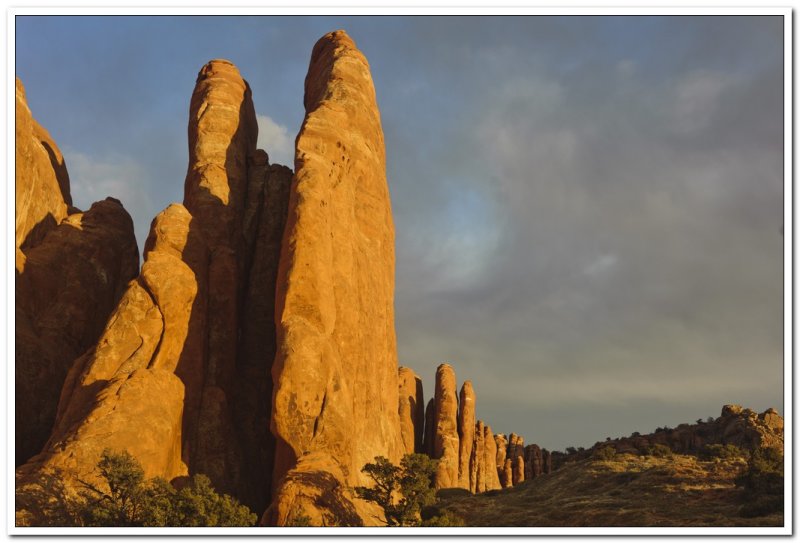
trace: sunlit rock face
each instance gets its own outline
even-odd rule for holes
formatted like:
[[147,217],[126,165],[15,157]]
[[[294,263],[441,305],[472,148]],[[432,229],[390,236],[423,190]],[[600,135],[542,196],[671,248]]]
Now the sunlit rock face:
[[370,482],[360,469],[379,455],[398,463],[403,451],[398,411],[398,371],[393,310],[394,278],[394,231],[385,168],[384,139],[368,62],[344,31],[336,31],[323,36],[313,49],[305,86],[305,118],[296,142],[295,172],[277,282],[276,317],[278,349],[272,372],[274,387],[271,428],[276,438],[273,503],[261,522],[283,525],[298,512],[310,516],[312,524],[374,524],[379,513],[360,500],[354,500],[348,488]]
[[62,154],[48,133],[34,119],[26,101],[23,84],[16,78],[15,185],[16,199],[15,238],[15,464],[20,465],[41,450],[49,436],[55,419],[58,399],[68,371],[74,360],[97,340],[127,284],[138,272],[138,252],[131,218],[118,200],[110,198],[94,203],[88,211],[82,212],[71,205],[69,178]]
[[[61,469],[72,479],[91,480],[102,449],[128,450],[142,465],[146,475],[170,479],[193,473],[206,473],[218,491],[233,494],[253,509],[262,510],[268,505],[274,443],[268,430],[272,389],[270,370],[275,353],[274,290],[292,175],[288,168],[269,164],[267,153],[256,149],[257,127],[250,89],[232,62],[214,59],[200,70],[190,104],[188,129],[189,159],[183,203],[170,205],[154,219],[144,249],[142,271],[124,290],[97,342],[73,363],[61,393],[54,427],[44,450],[16,472],[19,485],[46,469]],[[82,219],[84,230],[94,207]]]
[[398,371],[399,389],[399,398],[398,411],[404,454],[422,453],[422,443],[424,423],[424,403],[422,381],[410,368],[400,367]]

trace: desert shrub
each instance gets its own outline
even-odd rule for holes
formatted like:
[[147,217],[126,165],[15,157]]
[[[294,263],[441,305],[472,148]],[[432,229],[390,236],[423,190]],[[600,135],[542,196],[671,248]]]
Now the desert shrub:
[[607,460],[605,461],[613,460],[616,454],[616,450],[612,445],[593,450],[593,457],[602,460]]
[[706,460],[711,460],[716,458],[725,459],[731,459],[744,457],[745,455],[744,451],[734,445],[730,444],[723,445],[719,444],[705,445],[699,452],[697,456],[701,459]]
[[673,452],[668,446],[661,444],[655,444],[655,445],[647,447],[647,455],[651,456],[664,458],[665,457],[672,457]]
[[73,493],[64,485],[64,474],[59,470],[47,470],[38,474],[34,480],[15,488],[15,526],[32,526],[55,527],[81,526],[81,508]]
[[292,515],[288,520],[285,525],[291,527],[311,527],[311,517],[305,514],[305,512],[301,510],[297,510],[299,511],[294,511]]
[[421,526],[430,527],[461,527],[466,525],[464,519],[449,510],[442,510],[441,513],[432,517],[422,521]]
[[567,455],[573,455],[577,453],[577,449],[576,448],[571,446],[572,447],[567,447],[565,450]]
[[755,517],[781,511],[784,504],[783,500],[784,490],[783,453],[778,448],[760,448],[752,451],[748,461],[748,465],[744,472],[736,478],[736,485],[742,488],[744,504],[740,510],[740,515],[744,517]]
[[[48,477],[44,485],[37,485],[37,492],[25,494],[23,488],[22,507],[33,506],[28,510],[36,516],[29,525],[44,526],[56,524],[62,526],[97,526],[120,527],[155,526],[254,526],[258,517],[231,496],[216,494],[207,475],[195,474],[184,488],[177,490],[162,477],[145,480],[143,468],[130,453],[104,450],[97,467],[101,479],[97,484],[79,481],[83,488],[76,494],[68,495],[64,490],[63,479],[54,480],[52,476]],[[43,508],[41,504],[51,504],[50,509]]]
[[437,463],[424,454],[407,454],[402,458],[400,467],[394,465],[387,459],[381,456],[375,457],[375,462],[366,464],[361,470],[373,480],[373,487],[356,487],[355,490],[358,497],[377,504],[383,509],[388,526],[417,526],[420,522],[420,512],[422,508],[435,502],[436,498],[433,480]]

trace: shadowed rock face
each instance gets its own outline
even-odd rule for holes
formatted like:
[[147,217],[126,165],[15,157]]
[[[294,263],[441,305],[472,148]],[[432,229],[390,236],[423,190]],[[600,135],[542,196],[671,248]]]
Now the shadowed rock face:
[[458,487],[467,489],[474,488],[474,481],[470,484],[471,478],[470,462],[474,440],[475,424],[475,395],[471,381],[465,381],[462,386],[459,396],[458,425],[459,439],[459,462]]
[[[325,35],[314,47],[305,84],[305,118],[296,142],[295,172],[277,283],[276,314],[278,350],[272,370],[274,385],[271,429],[276,438],[273,504],[261,521],[270,524],[285,524],[295,510],[303,510],[316,522],[325,522],[334,512],[318,504],[314,473],[327,472],[345,487],[369,483],[361,468],[379,454],[397,463],[403,450],[398,413],[398,375],[393,310],[394,276],[394,232],[386,177],[383,134],[368,62],[345,32],[339,31]],[[354,503],[363,523],[377,522],[366,504]]]
[[512,433],[509,438],[509,448],[507,456],[511,459],[512,465],[512,485],[515,486],[525,480],[524,447],[524,440],[522,437]]
[[20,465],[41,450],[48,438],[54,422],[59,394],[72,362],[96,341],[127,284],[138,273],[138,252],[131,219],[118,200],[110,198],[93,204],[90,210],[83,212],[71,207],[68,175],[61,153],[46,131],[33,118],[26,102],[22,83],[16,79],[16,217],[15,352],[15,464]]
[[504,434],[498,434],[494,436],[496,444],[496,469],[498,474],[499,482],[502,488],[505,488],[511,484],[506,480],[504,471],[506,460],[508,441]]
[[256,150],[257,126],[249,87],[229,61],[214,60],[201,69],[191,101],[189,125],[189,164],[185,184],[184,205],[172,204],[154,219],[144,250],[145,259],[140,275],[128,286],[97,343],[73,364],[61,393],[55,426],[45,450],[17,472],[18,483],[43,468],[61,468],[73,477],[90,478],[103,447],[129,451],[142,463],[146,475],[170,478],[197,472],[208,474],[218,491],[235,495],[252,508],[263,509],[268,504],[273,446],[268,431],[271,390],[269,371],[275,352],[274,287],[292,173],[288,168],[269,165],[267,154]]
[[424,423],[424,410],[422,381],[410,368],[400,367],[398,371],[399,387],[399,401],[398,410],[404,454],[422,453],[422,435]]
[[480,493],[485,492],[486,488],[485,478],[484,449],[484,422],[478,421],[475,426],[473,441],[472,452],[470,460],[470,469],[471,473],[470,480],[470,491],[474,493]]
[[425,411],[425,423],[423,443],[423,452],[432,458],[433,458],[433,453],[435,437],[435,399],[431,398],[428,402]]

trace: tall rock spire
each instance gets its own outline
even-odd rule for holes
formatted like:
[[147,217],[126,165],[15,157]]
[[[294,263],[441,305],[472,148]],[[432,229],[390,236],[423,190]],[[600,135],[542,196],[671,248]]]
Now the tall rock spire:
[[[284,524],[295,514],[308,514],[314,523],[347,525],[376,522],[364,502],[354,502],[346,487],[369,483],[361,468],[380,454],[398,463],[402,450],[398,412],[398,371],[393,309],[394,279],[394,231],[385,168],[384,138],[368,61],[343,30],[324,35],[313,49],[305,86],[305,119],[296,141],[295,172],[277,283],[276,316],[278,350],[271,374],[275,383],[271,427],[277,441],[274,476],[275,492],[273,503],[262,520],[270,524]],[[320,494],[328,495],[327,506],[320,505]]]
[[269,372],[274,356],[274,289],[292,174],[288,168],[268,164],[266,152],[256,150],[257,127],[250,89],[233,63],[215,59],[201,68],[191,100],[188,128],[189,162],[184,187],[184,204],[171,204],[154,219],[144,250],[144,262],[139,276],[128,285],[98,342],[73,364],[61,394],[55,426],[43,452],[17,471],[19,481],[44,468],[61,468],[70,476],[90,480],[102,449],[126,450],[140,461],[147,476],[173,477],[195,473],[207,473],[217,490],[237,496],[254,510],[268,506],[273,446],[268,430],[272,389]]

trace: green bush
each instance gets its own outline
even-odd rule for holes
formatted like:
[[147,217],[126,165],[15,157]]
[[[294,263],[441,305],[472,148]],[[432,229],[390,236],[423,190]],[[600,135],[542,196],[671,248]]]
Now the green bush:
[[606,446],[601,448],[593,450],[593,457],[602,460],[608,461],[613,460],[616,455],[616,449],[612,446]]
[[[373,481],[373,487],[356,487],[355,490],[358,497],[377,504],[383,509],[386,521],[388,526],[418,526],[420,522],[420,512],[423,507],[433,504],[436,499],[433,480],[436,468],[436,461],[423,454],[407,454],[402,458],[400,467],[394,465],[387,459],[381,456],[375,457],[375,462],[366,464],[362,469]],[[397,495],[401,496],[398,501]]]
[[744,451],[734,445],[730,444],[723,445],[719,444],[714,444],[710,445],[707,445],[701,449],[698,455],[699,458],[705,460],[711,460],[716,458],[727,459],[741,458],[745,456]]
[[[116,453],[105,449],[97,466],[101,481],[97,484],[79,481],[83,488],[76,496],[64,492],[63,480],[56,480],[53,476],[43,479],[46,484],[29,485],[17,492],[17,498],[29,512],[25,524],[36,526],[58,525],[63,526],[102,526],[113,527],[162,526],[189,527],[222,526],[254,526],[258,517],[231,496],[216,494],[207,475],[195,474],[180,491],[162,478],[145,479],[141,465],[127,452]],[[56,510],[52,504],[60,504]]]
[[657,444],[647,448],[647,455],[661,458],[670,457],[673,455],[673,451],[667,446],[662,444]]
[[466,525],[464,519],[448,510],[443,510],[441,513],[428,519],[422,521],[421,526],[430,527],[461,527]]
[[735,481],[737,486],[743,489],[742,497],[745,503],[740,510],[740,515],[744,517],[753,517],[766,515],[783,510],[784,481],[782,452],[776,448],[760,448],[752,451],[745,470]]

